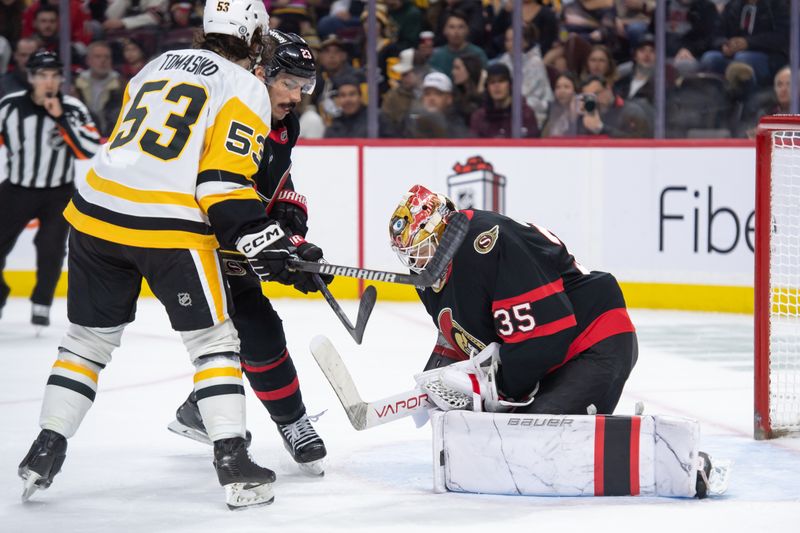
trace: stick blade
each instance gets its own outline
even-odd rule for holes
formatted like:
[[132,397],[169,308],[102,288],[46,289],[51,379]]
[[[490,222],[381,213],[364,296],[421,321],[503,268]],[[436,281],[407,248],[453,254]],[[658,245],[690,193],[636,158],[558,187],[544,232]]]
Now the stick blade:
[[364,291],[360,300],[356,323],[355,327],[351,334],[356,343],[360,345],[362,341],[366,326],[376,302],[377,296],[377,291],[373,285],[368,285]]
[[335,347],[327,337],[319,335],[311,339],[310,350],[314,358],[333,389],[344,409],[353,427],[359,431],[366,428],[367,404],[362,401],[351,376]]

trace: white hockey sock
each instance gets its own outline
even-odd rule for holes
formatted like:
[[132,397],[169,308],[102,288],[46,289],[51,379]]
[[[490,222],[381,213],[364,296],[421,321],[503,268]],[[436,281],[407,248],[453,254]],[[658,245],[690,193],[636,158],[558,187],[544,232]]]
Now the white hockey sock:
[[195,361],[196,371],[194,378],[194,388],[198,403],[198,407],[209,437],[213,441],[228,438],[245,436],[245,401],[240,362],[237,354],[227,354],[202,357]]
[[74,435],[93,402],[97,391],[98,374],[103,367],[62,348],[59,352],[58,357],[52,368],[45,391],[40,417],[40,428],[54,431],[68,438]]

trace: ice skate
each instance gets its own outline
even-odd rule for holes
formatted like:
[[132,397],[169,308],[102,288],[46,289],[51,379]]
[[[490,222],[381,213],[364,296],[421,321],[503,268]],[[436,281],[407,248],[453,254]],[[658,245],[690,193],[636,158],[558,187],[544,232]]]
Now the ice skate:
[[299,420],[290,424],[278,424],[278,428],[285,446],[302,471],[311,475],[320,476],[324,475],[324,467],[323,460],[327,453],[324,443],[317,433],[306,415],[303,415]]
[[253,462],[249,455],[244,437],[224,439],[214,442],[214,464],[220,484],[225,488],[228,509],[235,510],[270,504],[274,501],[272,486],[276,478],[275,473],[271,470],[260,466]]
[[[176,411],[176,419],[168,424],[168,429],[177,434],[212,446],[212,442],[208,436],[197,403],[194,392],[193,391],[186,400]],[[246,444],[249,448],[252,438],[251,433],[246,431]]]
[[31,321],[35,328],[36,336],[39,336],[44,328],[50,326],[50,306],[36,304],[32,304]]
[[729,474],[732,466],[730,461],[724,461],[716,460],[712,462],[710,456],[704,452],[699,452],[699,457],[700,465],[698,469],[696,489],[696,498],[701,499],[711,496],[718,496],[722,494],[727,490]]
[[47,489],[51,484],[55,475],[59,472],[64,461],[67,447],[67,441],[62,435],[50,430],[42,430],[32,445],[29,451],[18,467],[18,474],[24,481],[24,487],[21,500],[27,501],[37,489]]

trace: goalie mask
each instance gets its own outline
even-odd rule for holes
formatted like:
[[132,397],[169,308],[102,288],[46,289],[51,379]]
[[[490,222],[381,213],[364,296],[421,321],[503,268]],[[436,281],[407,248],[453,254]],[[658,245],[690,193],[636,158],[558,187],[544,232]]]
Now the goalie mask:
[[414,185],[404,197],[392,215],[389,228],[391,246],[402,262],[406,266],[412,271],[418,273],[422,271],[433,256],[438,246],[446,225],[446,219],[448,215],[456,210],[453,202],[444,195],[435,193],[420,185]]

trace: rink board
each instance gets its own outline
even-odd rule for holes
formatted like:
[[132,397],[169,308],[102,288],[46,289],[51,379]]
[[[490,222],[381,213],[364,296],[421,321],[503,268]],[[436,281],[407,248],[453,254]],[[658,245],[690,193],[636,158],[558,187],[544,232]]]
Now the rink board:
[[[451,194],[459,175],[454,168],[477,156],[494,169],[488,175],[503,175],[506,185],[501,191],[508,216],[547,227],[568,244],[571,252],[588,268],[612,272],[622,283],[629,305],[637,307],[752,312],[754,175],[755,149],[748,141],[639,141],[615,142],[599,140],[543,141],[506,142],[442,141],[433,145],[409,141],[307,141],[295,149],[293,177],[298,189],[308,197],[310,220],[309,240],[320,244],[332,263],[391,270],[400,268],[387,243],[387,220],[403,192],[414,182]],[[16,295],[27,295],[33,283],[35,258],[32,242],[35,229],[26,229],[8,259],[6,277]],[[416,298],[411,288],[378,284],[380,300],[410,300]],[[338,298],[352,298],[358,295],[359,281],[339,279],[333,289]],[[286,287],[269,287],[268,292],[275,297],[292,297],[299,294]]]

